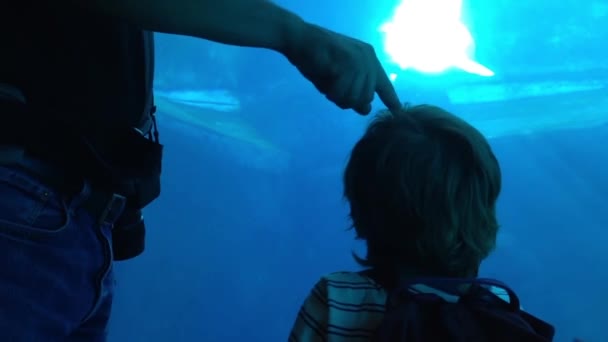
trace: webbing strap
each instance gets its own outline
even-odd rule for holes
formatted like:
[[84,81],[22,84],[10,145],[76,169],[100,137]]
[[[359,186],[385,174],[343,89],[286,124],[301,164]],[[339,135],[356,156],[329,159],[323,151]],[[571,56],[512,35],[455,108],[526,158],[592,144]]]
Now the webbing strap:
[[0,100],[18,102],[24,104],[27,102],[24,93],[18,88],[10,84],[0,82]]
[[143,86],[145,91],[144,104],[142,120],[136,129],[144,135],[150,134],[155,127],[153,121],[154,110],[153,89],[154,59],[154,41],[153,32],[147,31],[141,31],[143,50],[143,68],[144,82]]

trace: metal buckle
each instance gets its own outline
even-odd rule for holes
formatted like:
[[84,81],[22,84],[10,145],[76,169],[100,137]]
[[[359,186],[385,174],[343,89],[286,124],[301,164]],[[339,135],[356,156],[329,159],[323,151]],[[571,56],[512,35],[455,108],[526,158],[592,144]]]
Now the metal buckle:
[[118,194],[114,193],[108,202],[99,219],[99,225],[107,223],[113,226],[123,212],[126,202],[126,197]]

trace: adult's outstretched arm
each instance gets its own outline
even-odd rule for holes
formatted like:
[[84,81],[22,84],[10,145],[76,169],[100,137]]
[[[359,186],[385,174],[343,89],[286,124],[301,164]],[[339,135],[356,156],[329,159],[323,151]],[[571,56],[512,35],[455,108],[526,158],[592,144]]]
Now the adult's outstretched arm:
[[85,0],[62,0],[64,4],[85,7],[95,12],[99,12],[123,19],[146,30],[174,34],[191,36],[231,45],[265,48],[275,50],[283,53],[289,48],[288,43],[303,33],[307,28],[307,24],[298,16],[267,0]]
[[226,44],[271,49],[283,54],[330,100],[342,108],[352,108],[363,115],[370,112],[374,93],[378,94],[380,98],[391,111],[400,110],[401,104],[392,85],[380,63],[373,48],[368,44],[306,22],[295,14],[267,0],[68,0],[61,0],[57,2],[73,6],[85,6],[90,10],[120,18],[140,27],[145,30],[191,36]]

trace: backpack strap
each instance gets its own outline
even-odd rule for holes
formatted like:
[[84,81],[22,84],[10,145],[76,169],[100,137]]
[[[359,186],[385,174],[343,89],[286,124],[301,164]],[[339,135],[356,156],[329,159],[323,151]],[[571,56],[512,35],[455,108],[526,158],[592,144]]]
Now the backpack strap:
[[[405,284],[415,288],[417,284],[422,284],[442,291],[451,295],[456,296],[458,301],[481,300],[492,303],[513,312],[518,312],[520,309],[520,300],[514,291],[504,283],[494,279],[484,278],[416,278],[409,281]],[[501,290],[508,296],[506,300],[500,297],[496,294],[495,290]]]
[[142,135],[147,136],[157,142],[159,142],[159,135],[156,120],[156,107],[154,103],[153,78],[154,74],[154,41],[153,32],[145,31],[141,31],[143,51],[143,69],[144,76],[143,80],[144,84],[144,104],[140,122],[138,123],[136,128]]
[[[378,330],[377,341],[424,341],[431,340],[454,341],[506,341],[541,342],[552,341],[555,329],[547,323],[521,310],[519,298],[513,290],[505,284],[494,279],[476,278],[469,279],[422,277],[402,280],[399,285],[388,291],[385,317]],[[496,294],[497,289],[505,293],[507,297],[503,299]],[[373,271],[366,275],[374,275]]]
[[10,84],[6,83],[0,83],[0,101],[4,101],[15,102],[19,103],[24,104],[26,103],[26,99],[24,93],[18,88]]

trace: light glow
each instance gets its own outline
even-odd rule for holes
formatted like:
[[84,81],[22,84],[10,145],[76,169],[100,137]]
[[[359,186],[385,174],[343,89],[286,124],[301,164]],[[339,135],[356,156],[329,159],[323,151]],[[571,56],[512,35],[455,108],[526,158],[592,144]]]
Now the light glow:
[[385,36],[384,46],[386,52],[397,65],[403,70],[411,68],[426,73],[441,73],[450,68],[457,68],[469,73],[488,77],[493,76],[494,72],[473,59],[472,54],[475,43],[473,38],[467,27],[461,20],[462,0],[403,0],[396,9],[392,18],[381,26],[381,30]]

